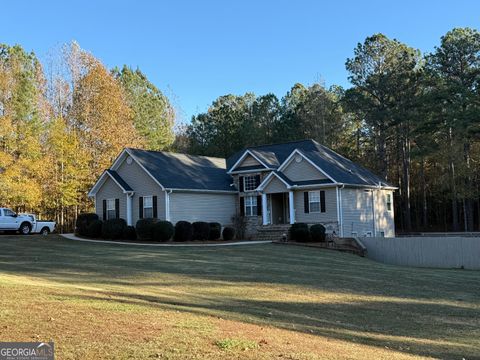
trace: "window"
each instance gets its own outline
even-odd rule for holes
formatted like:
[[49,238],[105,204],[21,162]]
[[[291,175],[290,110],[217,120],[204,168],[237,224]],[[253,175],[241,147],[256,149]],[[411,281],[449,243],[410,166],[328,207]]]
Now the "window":
[[151,196],[144,196],[143,199],[143,217],[146,218],[153,218],[153,197]]
[[257,183],[257,179],[259,179],[259,177],[257,176],[245,176],[244,179],[244,191],[252,191],[256,189],[259,184]]
[[107,220],[110,219],[114,219],[116,218],[115,199],[107,199],[106,202],[106,212]]
[[257,197],[255,196],[246,196],[244,202],[245,200],[245,215],[248,216],[256,216],[258,212],[257,201]]
[[391,194],[387,194],[386,203],[387,207],[387,211],[391,211],[392,209],[392,201]]
[[309,208],[309,212],[315,213],[318,212],[326,212],[325,201],[325,191],[309,191],[308,194]]
[[9,216],[13,217],[15,214],[12,210],[8,209],[4,209],[4,216]]

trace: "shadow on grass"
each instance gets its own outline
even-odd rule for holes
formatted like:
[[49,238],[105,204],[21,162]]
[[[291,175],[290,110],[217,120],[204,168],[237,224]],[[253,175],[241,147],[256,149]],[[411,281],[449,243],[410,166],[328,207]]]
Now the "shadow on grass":
[[[202,315],[208,315],[257,324],[266,325],[316,335],[395,350],[419,356],[432,356],[442,358],[474,359],[478,354],[478,344],[460,341],[461,335],[478,332],[478,321],[471,321],[478,316],[478,311],[454,306],[403,301],[399,302],[370,301],[366,302],[338,303],[333,302],[317,304],[311,303],[247,300],[241,300],[229,298],[197,296],[188,296],[193,301],[187,301],[164,296],[152,296],[121,292],[104,292],[94,295],[75,295],[69,296],[72,300],[101,301],[151,307],[161,309],[182,311]],[[444,324],[439,319],[436,325],[426,326],[425,321],[427,317],[443,317]],[[448,340],[447,334],[457,334]],[[386,322],[385,318],[391,320]]]
[[[109,301],[177,310],[275,326],[281,328],[382,347],[388,347],[416,355],[446,358],[475,358],[478,354],[480,306],[480,272],[455,270],[414,269],[385,265],[352,255],[317,249],[271,245],[261,245],[230,248],[145,248],[74,242],[57,237],[0,237],[0,272],[42,278],[52,281],[76,285],[104,284],[110,286],[123,286],[125,291],[109,290],[93,295],[72,296],[87,300]],[[346,303],[315,303],[248,300],[217,295],[200,295],[209,292],[186,293],[185,298],[138,294],[138,289],[177,286],[180,279],[185,281],[185,287],[207,288],[212,287],[248,287],[252,284],[259,286],[294,286],[289,291],[323,291],[356,295],[385,297],[392,301],[354,301]]]

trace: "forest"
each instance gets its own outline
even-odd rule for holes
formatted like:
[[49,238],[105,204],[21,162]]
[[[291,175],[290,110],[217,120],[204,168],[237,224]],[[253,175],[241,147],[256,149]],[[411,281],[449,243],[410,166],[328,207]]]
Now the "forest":
[[350,86],[346,88],[315,83],[307,85],[295,84],[281,99],[272,93],[261,95],[248,92],[243,95],[226,94],[215,99],[206,112],[197,114],[187,124],[176,124],[175,110],[168,98],[139,70],[125,66],[108,69],[98,59],[74,42],[54,51],[46,61],[40,62],[34,53],[28,53],[19,45],[0,45],[0,204],[22,211],[32,211],[55,219],[62,229],[69,229],[78,213],[91,210],[93,205],[86,195],[98,176],[126,146],[212,156],[227,157],[246,146],[289,141],[308,138],[316,140],[381,175],[398,188],[395,194],[396,227],[397,233],[417,231],[479,231],[480,224],[480,32],[470,28],[456,28],[443,35],[432,52],[427,53],[381,34],[374,34],[357,45],[345,63]]

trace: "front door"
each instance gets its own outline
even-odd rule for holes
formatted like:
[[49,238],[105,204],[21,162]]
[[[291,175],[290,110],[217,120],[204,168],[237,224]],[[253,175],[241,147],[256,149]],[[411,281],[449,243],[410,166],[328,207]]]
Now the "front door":
[[289,223],[289,216],[288,193],[274,193],[270,195],[271,211],[271,224],[285,224]]

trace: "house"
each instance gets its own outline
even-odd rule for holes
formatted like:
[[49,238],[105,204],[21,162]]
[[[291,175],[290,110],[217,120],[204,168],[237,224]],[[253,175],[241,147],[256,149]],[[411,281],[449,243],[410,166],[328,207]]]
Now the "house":
[[247,219],[250,234],[263,226],[300,222],[324,224],[328,231],[343,237],[358,236],[394,236],[393,187],[370,171],[312,140],[306,140],[278,144],[249,147],[225,159],[127,148],[119,155],[110,168],[101,175],[88,194],[95,199],[96,212],[102,219],[124,218],[129,225],[134,225],[138,219],[151,217],[168,220],[174,223],[181,220],[219,222],[223,225],[230,224],[234,215],[244,215]]

